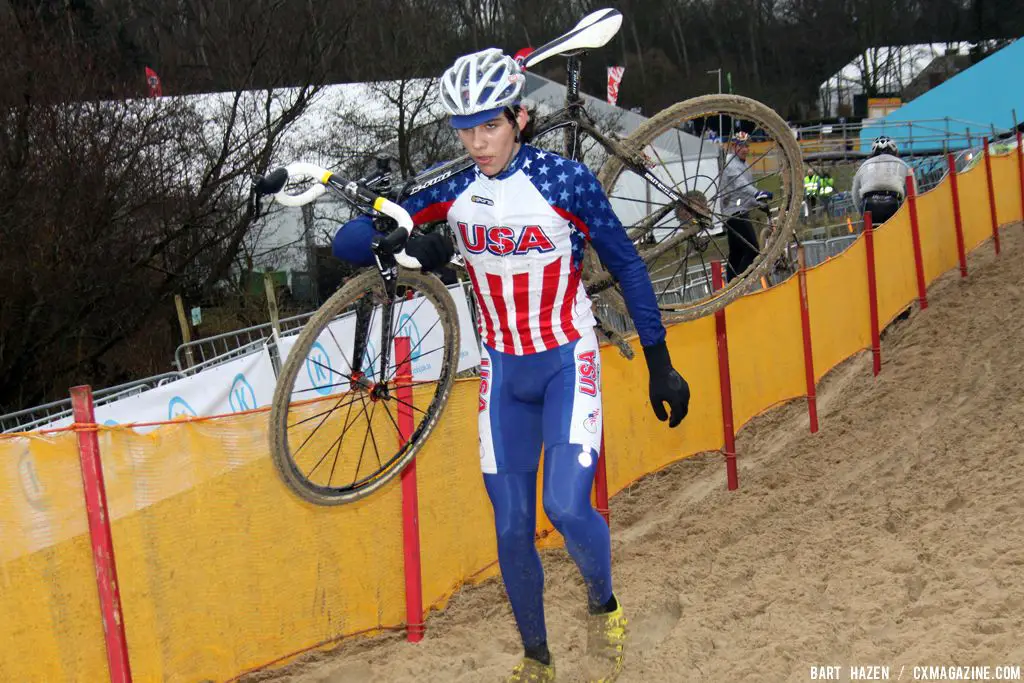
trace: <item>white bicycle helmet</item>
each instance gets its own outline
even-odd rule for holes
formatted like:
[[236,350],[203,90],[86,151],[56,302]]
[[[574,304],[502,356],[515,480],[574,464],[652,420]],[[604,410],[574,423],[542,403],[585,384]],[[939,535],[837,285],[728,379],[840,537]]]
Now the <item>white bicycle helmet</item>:
[[489,48],[484,50],[458,58],[455,63],[444,72],[439,85],[442,105],[451,115],[451,125],[457,129],[471,128],[494,118],[505,108],[519,103],[525,83],[525,75],[515,60],[496,48]]
[[895,142],[890,137],[882,135],[878,137],[873,141],[871,149],[871,154],[874,155],[882,153],[889,153],[894,155],[898,155],[898,148]]

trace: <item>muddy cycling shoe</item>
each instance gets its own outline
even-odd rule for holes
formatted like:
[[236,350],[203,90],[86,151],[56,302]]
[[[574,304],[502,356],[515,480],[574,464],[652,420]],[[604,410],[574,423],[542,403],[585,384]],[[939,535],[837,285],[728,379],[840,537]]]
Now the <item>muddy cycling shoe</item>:
[[551,683],[555,681],[555,668],[553,663],[546,665],[534,659],[525,656],[520,663],[515,666],[510,676],[506,679],[506,683]]
[[619,603],[613,612],[587,616],[588,639],[583,672],[588,683],[610,683],[617,679],[622,669],[624,650],[627,637],[627,620],[624,616],[622,607]]

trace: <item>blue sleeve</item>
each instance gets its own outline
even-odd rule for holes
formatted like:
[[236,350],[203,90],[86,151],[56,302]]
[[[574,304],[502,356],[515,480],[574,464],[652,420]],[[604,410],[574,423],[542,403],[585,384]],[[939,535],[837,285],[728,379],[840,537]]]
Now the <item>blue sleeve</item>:
[[625,228],[614,212],[597,179],[589,169],[581,164],[574,164],[574,188],[569,199],[570,205],[566,208],[589,228],[589,239],[603,264],[618,282],[642,345],[649,346],[663,341],[666,334],[653,286],[645,265],[632,242],[628,238]]
[[361,215],[342,225],[335,234],[332,241],[332,255],[342,261],[355,267],[365,267],[374,263],[371,247],[372,238],[377,233],[370,216]]

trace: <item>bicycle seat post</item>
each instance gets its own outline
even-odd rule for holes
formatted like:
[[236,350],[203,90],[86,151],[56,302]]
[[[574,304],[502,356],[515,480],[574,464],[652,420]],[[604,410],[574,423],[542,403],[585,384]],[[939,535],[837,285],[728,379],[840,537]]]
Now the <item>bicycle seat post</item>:
[[[566,108],[572,121],[578,120],[582,107],[582,100],[580,93],[581,63],[579,57],[582,51],[568,54],[567,61]],[[577,161],[583,161],[579,156],[581,144],[581,131],[579,125],[571,125],[565,129],[565,157]]]

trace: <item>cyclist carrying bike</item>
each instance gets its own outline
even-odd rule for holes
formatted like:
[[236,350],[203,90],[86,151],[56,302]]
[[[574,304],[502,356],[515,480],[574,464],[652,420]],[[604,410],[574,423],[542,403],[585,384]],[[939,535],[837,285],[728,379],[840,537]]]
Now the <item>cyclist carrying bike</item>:
[[[522,135],[529,117],[521,102],[526,77],[516,60],[493,48],[461,57],[440,78],[440,98],[461,141],[475,165],[410,197],[403,204],[417,225],[445,219],[454,232],[478,301],[482,339],[478,431],[484,484],[493,507],[500,569],[526,653],[508,681],[554,681],[555,669],[548,647],[543,605],[543,569],[535,544],[536,480],[542,446],[544,454],[543,506],[586,582],[589,608],[586,673],[590,681],[612,681],[621,670],[627,622],[612,587],[609,527],[589,502],[602,435],[601,363],[590,300],[581,281],[584,250],[588,240],[606,266],[619,281],[640,338],[649,371],[649,395],[655,415],[675,428],[688,413],[689,385],[672,367],[660,313],[646,268],[591,171],[579,163],[527,144]],[[340,259],[359,264],[371,263],[370,243],[375,231],[367,216],[346,223],[336,234],[332,250]],[[405,249],[429,271],[445,265],[455,253],[450,239],[440,231],[410,237]]]
[[855,204],[862,213],[871,211],[874,226],[882,224],[896,213],[904,200],[906,178],[910,166],[900,158],[897,144],[889,136],[879,136],[873,141],[869,158],[865,160],[855,174],[852,187],[852,193]]

